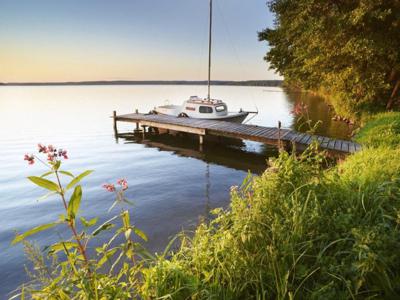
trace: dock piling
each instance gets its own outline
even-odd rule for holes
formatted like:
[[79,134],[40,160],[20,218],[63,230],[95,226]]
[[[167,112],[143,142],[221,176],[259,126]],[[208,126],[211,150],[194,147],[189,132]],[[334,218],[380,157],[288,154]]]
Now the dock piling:
[[117,120],[117,114],[115,110],[113,112],[113,127],[115,135],[116,136],[118,135]]
[[[135,133],[139,133],[140,132],[139,123],[140,122],[136,122],[136,129],[134,131]],[[139,110],[137,109],[135,109],[135,114],[139,114]]]
[[278,121],[278,149],[281,150],[282,150],[281,134],[281,121]]

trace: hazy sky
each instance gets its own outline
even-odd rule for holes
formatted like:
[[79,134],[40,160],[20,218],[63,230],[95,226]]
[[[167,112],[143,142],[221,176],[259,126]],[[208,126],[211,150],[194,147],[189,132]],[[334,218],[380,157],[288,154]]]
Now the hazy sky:
[[[0,81],[8,82],[35,81],[123,80],[205,80],[207,75],[208,14],[208,0],[0,0]],[[227,80],[272,79],[278,78],[262,59],[268,49],[266,43],[258,42],[257,32],[268,26],[272,26],[273,18],[266,5],[266,0],[214,0],[213,79]]]

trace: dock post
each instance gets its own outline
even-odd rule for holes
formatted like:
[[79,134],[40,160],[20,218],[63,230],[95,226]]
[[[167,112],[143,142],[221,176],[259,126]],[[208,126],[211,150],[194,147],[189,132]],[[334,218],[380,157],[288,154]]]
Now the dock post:
[[278,121],[278,148],[280,152],[282,149],[281,134],[281,121]]
[[[138,132],[139,130],[139,124],[140,123],[136,122],[136,130],[134,131]],[[139,113],[138,109],[135,109],[135,113],[138,114]]]
[[[137,134],[141,132],[140,127],[140,123],[138,122],[136,122],[136,127],[134,131],[134,134]],[[139,114],[139,113],[138,109],[135,109],[135,114]]]
[[142,138],[145,139],[146,129],[146,127],[149,127],[146,125],[142,125]]
[[204,137],[203,135],[199,135],[199,151],[202,152],[203,152]]
[[115,135],[116,136],[118,135],[117,122],[117,115],[115,109],[113,112],[113,127]]

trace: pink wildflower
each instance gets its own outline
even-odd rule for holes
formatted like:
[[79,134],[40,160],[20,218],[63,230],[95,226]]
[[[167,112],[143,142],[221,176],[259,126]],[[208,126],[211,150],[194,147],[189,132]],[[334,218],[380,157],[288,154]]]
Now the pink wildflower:
[[39,151],[39,153],[47,153],[48,151],[47,147],[39,143],[38,145]]
[[103,187],[104,188],[109,192],[115,192],[116,189],[115,188],[114,184],[104,184]]
[[64,159],[68,159],[67,152],[66,150],[60,149],[58,151],[58,156],[61,157],[61,155]]
[[53,153],[55,152],[49,152],[47,156],[47,160],[50,162],[54,161],[55,159],[56,154]]
[[119,179],[117,180],[117,184],[119,184],[122,188],[123,192],[124,191],[128,189],[128,184],[126,180],[127,179]]
[[307,112],[308,106],[305,104],[301,102],[296,104],[291,112],[294,115],[298,116],[302,115]]
[[24,159],[24,160],[28,161],[29,166],[30,165],[34,164],[35,160],[34,161],[34,157],[33,155],[25,154]]
[[56,150],[53,145],[48,145],[48,152],[56,152]]

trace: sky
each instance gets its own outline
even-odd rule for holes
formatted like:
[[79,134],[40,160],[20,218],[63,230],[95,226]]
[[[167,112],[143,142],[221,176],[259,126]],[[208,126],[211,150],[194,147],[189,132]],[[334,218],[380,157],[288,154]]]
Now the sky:
[[[205,80],[207,76],[208,42],[208,0],[17,0],[0,0],[0,82],[46,82],[100,80]],[[273,16],[268,10],[265,0],[214,0],[213,55],[212,80],[263,80],[280,78],[268,66],[263,58],[268,49],[266,43],[258,41],[257,32],[273,25]]]

